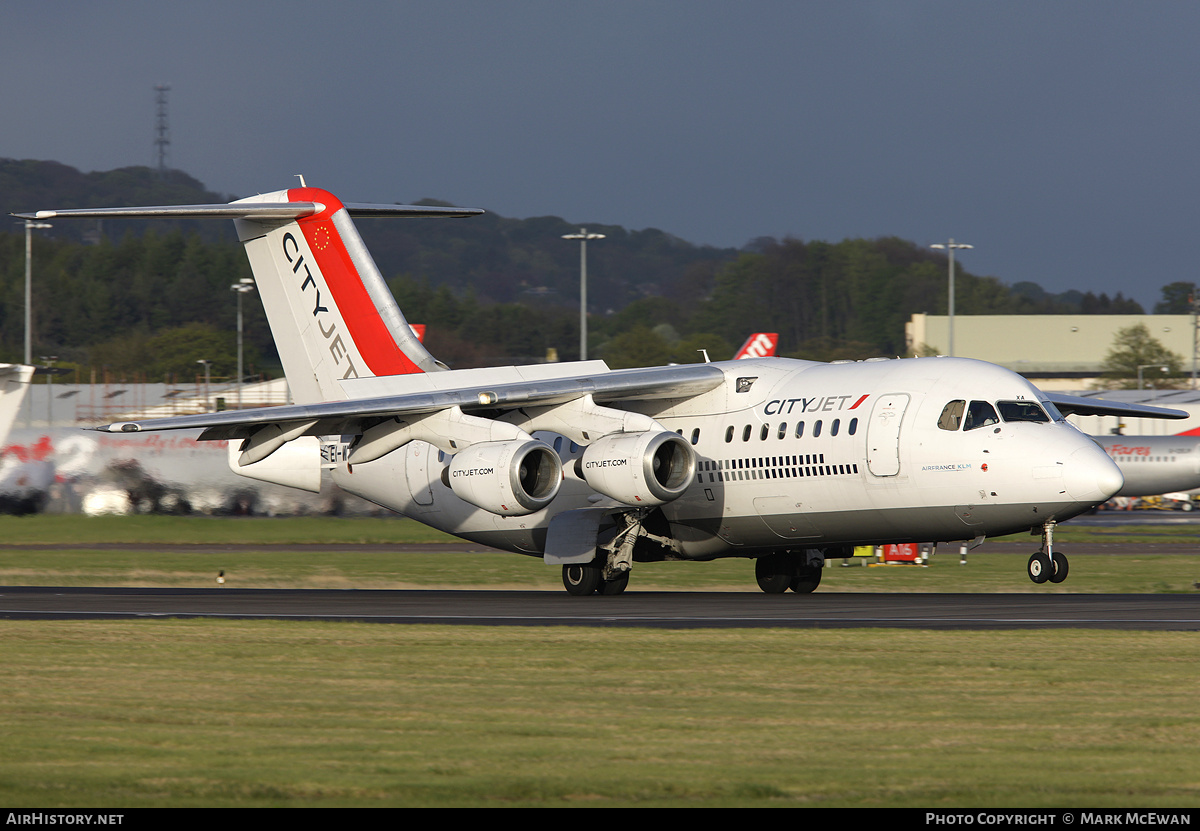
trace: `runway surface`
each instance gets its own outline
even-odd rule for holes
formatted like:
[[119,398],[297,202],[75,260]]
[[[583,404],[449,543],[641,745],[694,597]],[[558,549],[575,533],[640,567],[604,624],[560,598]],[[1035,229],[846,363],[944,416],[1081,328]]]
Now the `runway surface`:
[[211,618],[351,621],[397,624],[430,624],[690,628],[824,628],[1013,629],[1088,628],[1139,630],[1200,630],[1200,596],[1173,595],[953,594],[815,593],[810,595],[713,592],[627,592],[619,597],[572,597],[561,592],[463,590],[289,590],[0,587],[0,619],[96,619]]

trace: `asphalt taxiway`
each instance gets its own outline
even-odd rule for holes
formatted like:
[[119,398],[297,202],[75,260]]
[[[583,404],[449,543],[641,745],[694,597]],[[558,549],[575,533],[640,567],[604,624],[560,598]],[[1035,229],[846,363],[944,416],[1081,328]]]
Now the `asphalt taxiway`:
[[307,590],[0,587],[0,619],[115,619],[214,618],[374,622],[388,624],[429,624],[683,628],[820,628],[1019,629],[1086,628],[1200,631],[1200,595],[938,594],[831,593],[767,595],[754,592],[628,592],[617,597],[573,597],[558,591],[423,590]]

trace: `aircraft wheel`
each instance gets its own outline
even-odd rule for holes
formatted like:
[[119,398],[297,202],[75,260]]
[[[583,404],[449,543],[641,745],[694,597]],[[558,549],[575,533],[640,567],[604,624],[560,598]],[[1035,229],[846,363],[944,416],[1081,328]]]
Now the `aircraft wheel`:
[[622,594],[626,590],[630,576],[630,572],[626,571],[611,580],[602,580],[599,589],[599,594],[607,596],[613,596]]
[[1068,575],[1069,567],[1067,559],[1064,555],[1056,551],[1052,557],[1052,573],[1049,577],[1050,582],[1055,583],[1060,583],[1064,581]]
[[761,590],[767,593],[783,593],[788,589],[795,574],[794,569],[786,556],[778,555],[768,555],[757,559],[755,569],[757,582]]
[[790,587],[794,593],[811,593],[820,585],[823,569],[819,567],[800,566],[790,583]]
[[587,596],[595,593],[602,583],[601,568],[590,564],[571,564],[562,566],[562,578],[564,586],[569,594],[576,596]]
[[1046,582],[1050,577],[1053,572],[1053,565],[1050,559],[1044,552],[1039,550],[1032,555],[1027,564],[1027,572],[1030,579],[1035,583],[1040,584]]

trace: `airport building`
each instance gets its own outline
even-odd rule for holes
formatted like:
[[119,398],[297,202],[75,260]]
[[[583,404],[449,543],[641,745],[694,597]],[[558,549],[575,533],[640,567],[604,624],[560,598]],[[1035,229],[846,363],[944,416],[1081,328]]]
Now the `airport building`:
[[[1185,370],[1192,371],[1195,348],[1195,321],[1192,315],[958,315],[954,316],[953,349],[951,353],[949,317],[944,315],[914,314],[906,325],[906,343],[910,354],[949,354],[989,361],[1019,373],[1044,389],[1060,391],[1094,389],[1103,371],[1103,364],[1119,331],[1140,324],[1145,324],[1151,335],[1167,349],[1182,357]],[[1146,375],[1146,388],[1152,386],[1152,373]]]
[[[1072,417],[1072,421],[1091,435],[1108,435],[1118,430],[1127,435],[1160,435],[1200,431],[1200,391],[1196,382],[1196,322],[1192,315],[955,315],[953,335],[953,355],[989,361],[1021,374],[1043,390],[1177,408],[1194,413],[1187,421],[1102,417]],[[1193,376],[1183,389],[1157,389],[1153,369],[1147,369],[1142,390],[1098,390],[1104,362],[1119,331],[1143,323],[1155,339],[1182,358],[1183,368]],[[906,326],[906,342],[910,354],[950,354],[950,327],[947,315],[914,314]]]

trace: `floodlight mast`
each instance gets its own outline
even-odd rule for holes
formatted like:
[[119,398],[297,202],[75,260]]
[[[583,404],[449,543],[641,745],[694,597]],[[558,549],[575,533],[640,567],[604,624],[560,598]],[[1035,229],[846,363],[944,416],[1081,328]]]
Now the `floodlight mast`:
[[954,356],[954,325],[955,303],[955,265],[954,250],[959,249],[972,249],[974,245],[957,243],[951,238],[947,244],[931,244],[930,249],[948,250],[949,260],[948,299],[948,356]]
[[240,411],[243,407],[242,395],[244,375],[243,364],[243,321],[242,298],[244,294],[255,290],[256,286],[252,278],[243,278],[229,288],[237,294],[237,407]]
[[586,228],[581,228],[578,234],[561,235],[563,239],[580,240],[580,360],[587,360],[587,285],[586,245],[588,240],[595,240],[604,239],[606,235],[587,232]]

